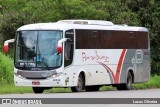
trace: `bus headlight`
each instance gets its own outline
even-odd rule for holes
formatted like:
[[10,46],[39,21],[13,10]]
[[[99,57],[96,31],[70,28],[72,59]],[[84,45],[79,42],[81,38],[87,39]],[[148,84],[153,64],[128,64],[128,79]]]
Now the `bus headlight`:
[[48,77],[48,79],[55,78],[63,74],[62,72],[54,74],[50,77]]
[[22,79],[26,79],[26,78],[16,73],[15,72],[15,76],[17,76],[17,77]]

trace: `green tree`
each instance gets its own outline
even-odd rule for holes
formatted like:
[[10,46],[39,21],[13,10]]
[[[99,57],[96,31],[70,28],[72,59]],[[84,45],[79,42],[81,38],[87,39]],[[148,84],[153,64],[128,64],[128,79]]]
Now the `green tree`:
[[138,15],[138,18],[141,26],[143,26],[149,29],[151,42],[151,59],[152,71],[153,73],[157,73],[160,74],[159,70],[160,68],[160,23],[159,19],[160,15],[160,1],[156,0],[133,0],[135,1],[129,0],[126,3],[126,0],[121,0],[124,4],[128,6],[130,10]]

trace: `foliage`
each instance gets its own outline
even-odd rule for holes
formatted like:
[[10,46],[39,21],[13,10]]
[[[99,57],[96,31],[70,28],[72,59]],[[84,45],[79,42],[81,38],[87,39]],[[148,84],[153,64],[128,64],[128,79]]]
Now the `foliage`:
[[64,19],[85,19],[106,20],[111,21],[116,24],[125,24],[135,26],[142,26],[148,28],[150,32],[151,44],[151,50],[152,72],[155,73],[160,73],[159,71],[160,67],[160,23],[159,19],[160,15],[160,1],[158,0],[103,0],[0,0],[0,32],[3,36],[3,40],[14,38],[15,33],[17,28],[23,25],[33,23],[49,22],[53,22]]
[[130,9],[131,10],[135,13],[137,13],[139,21],[140,21],[140,25],[148,28],[150,32],[151,46],[151,63],[152,73],[155,73],[160,74],[159,70],[160,68],[160,23],[159,19],[160,15],[160,4],[159,6],[160,1],[156,0],[144,0],[146,1],[141,0],[137,0],[131,1],[131,0],[127,2],[127,4]]
[[149,81],[145,83],[141,83],[135,84],[133,85],[133,89],[139,90],[137,89],[143,89],[156,88],[160,88],[160,76],[155,75],[151,77],[150,81]]
[[13,70],[14,68],[13,63],[13,59],[12,59],[8,57],[2,53],[0,51],[0,82],[1,86],[3,84],[12,84],[13,82]]

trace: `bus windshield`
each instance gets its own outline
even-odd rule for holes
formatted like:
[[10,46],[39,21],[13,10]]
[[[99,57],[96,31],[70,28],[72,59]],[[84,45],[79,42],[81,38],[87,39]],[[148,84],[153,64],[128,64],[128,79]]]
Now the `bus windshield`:
[[19,31],[17,32],[16,43],[15,60],[15,66],[16,68],[25,69],[29,69],[31,70],[35,68],[41,68],[45,69],[52,68],[57,68],[61,66],[62,61],[61,54],[57,54],[57,46],[58,42],[62,37],[62,31]]

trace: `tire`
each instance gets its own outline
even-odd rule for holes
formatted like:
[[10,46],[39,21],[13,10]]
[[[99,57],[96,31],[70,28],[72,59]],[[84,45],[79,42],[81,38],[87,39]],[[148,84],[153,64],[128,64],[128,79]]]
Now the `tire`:
[[84,80],[84,79],[81,74],[80,74],[78,78],[77,86],[73,87],[71,87],[72,92],[80,92],[84,90],[84,88],[85,84],[83,83],[85,83]]
[[37,94],[43,93],[44,89],[43,87],[32,87],[34,93]]
[[128,72],[127,79],[125,84],[117,84],[116,86],[117,90],[131,90],[132,88],[132,82],[133,84],[132,78],[133,78],[130,72]]
[[87,92],[98,91],[100,87],[101,86],[86,86],[85,89]]
[[127,83],[125,85],[125,89],[127,90],[131,90],[132,88],[132,82],[133,84],[132,78],[133,78],[130,72],[128,72],[127,79]]

